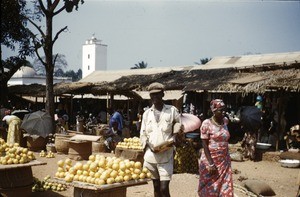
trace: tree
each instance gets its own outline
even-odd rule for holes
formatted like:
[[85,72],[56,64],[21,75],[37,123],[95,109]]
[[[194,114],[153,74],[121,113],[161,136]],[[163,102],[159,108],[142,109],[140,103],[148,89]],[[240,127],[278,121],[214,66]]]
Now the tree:
[[199,62],[195,62],[195,64],[200,65],[204,65],[212,59],[210,58],[203,58],[205,59],[200,59],[200,64]]
[[[0,67],[0,101],[1,105],[8,105],[8,92],[7,83],[13,75],[21,66],[30,64],[26,59],[27,56],[33,55],[34,49],[31,44],[31,31],[27,28],[28,18],[27,19],[28,11],[26,8],[27,3],[26,0],[1,0],[1,41],[0,52],[1,56]],[[4,60],[2,58],[2,47],[6,47],[11,50],[18,53]],[[38,13],[34,16],[38,19]]]
[[136,66],[129,68],[132,69],[142,69],[147,68],[147,63],[146,63],[143,61],[142,61],[137,64],[134,65]]
[[[65,55],[61,54],[57,54],[56,56],[54,54],[52,58],[55,59],[55,57],[56,57],[56,61],[54,69],[54,74],[56,77],[58,73],[56,72],[62,72],[59,70],[65,70],[63,69],[67,68],[68,64],[66,60],[66,59]],[[45,77],[46,73],[45,66],[43,64],[38,58],[36,58],[33,63],[33,66],[38,75],[44,75]],[[42,60],[45,62],[46,57],[44,56],[43,55]]]
[[[43,31],[42,27],[38,25],[34,20],[28,19],[31,24],[36,28],[39,33],[39,35],[32,34],[33,41],[35,48],[35,50],[37,57],[44,66],[46,71],[46,104],[45,109],[49,112],[51,117],[54,117],[54,101],[53,80],[54,68],[59,54],[53,54],[53,47],[59,36],[63,32],[67,30],[67,26],[63,27],[56,33],[53,38],[53,18],[60,13],[65,10],[69,13],[73,11],[73,8],[78,9],[79,2],[84,3],[84,0],[49,0],[45,1],[39,0],[34,0],[34,13],[40,14],[44,16],[46,20],[46,29],[47,30]],[[39,48],[44,53],[45,59],[41,58]]]
[[65,76],[68,77],[72,77],[72,80],[73,82],[78,81],[82,78],[82,71],[83,70],[79,69],[76,74],[73,70],[66,71]]

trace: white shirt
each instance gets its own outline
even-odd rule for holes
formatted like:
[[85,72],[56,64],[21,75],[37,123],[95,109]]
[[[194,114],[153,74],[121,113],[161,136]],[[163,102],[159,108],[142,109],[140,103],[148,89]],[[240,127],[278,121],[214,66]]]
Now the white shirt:
[[[176,107],[169,105],[164,105],[160,115],[158,122],[156,121],[154,113],[154,106],[148,109],[144,112],[141,126],[140,137],[143,147],[146,147],[146,140],[155,147],[160,144],[173,138],[173,127],[175,123],[180,123],[180,115]],[[149,147],[147,147],[144,156],[144,160],[150,163],[166,163],[172,158],[173,154],[173,148],[160,153],[155,153],[151,151]]]

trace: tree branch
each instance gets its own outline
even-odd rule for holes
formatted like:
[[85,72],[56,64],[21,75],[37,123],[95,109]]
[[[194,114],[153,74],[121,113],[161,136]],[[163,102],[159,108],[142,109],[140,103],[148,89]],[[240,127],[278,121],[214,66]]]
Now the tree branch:
[[35,48],[35,52],[38,58],[45,67],[46,65],[46,61],[45,63],[39,54],[38,49],[39,48]]
[[55,67],[55,63],[57,59],[58,55],[58,53],[57,53],[54,58],[53,64]]
[[61,29],[61,30],[57,32],[54,38],[52,43],[54,44],[55,42],[58,38],[59,34],[60,34],[67,29],[67,26],[65,26],[65,27]]
[[45,35],[43,31],[41,30],[40,26],[39,26],[33,21],[29,18],[27,18],[30,23],[35,26],[42,36],[43,37],[45,37]]
[[64,10],[65,10],[65,4],[64,6],[60,8],[60,9],[53,13],[54,16],[58,14]]
[[[47,16],[48,12],[45,7],[42,0],[38,0],[40,7],[43,13],[45,13]],[[49,3],[49,2],[48,1],[48,3]]]
[[60,0],[56,0],[51,4],[51,8],[49,9],[52,14],[53,12],[53,17],[55,14],[55,12],[54,11],[58,4],[59,4]]

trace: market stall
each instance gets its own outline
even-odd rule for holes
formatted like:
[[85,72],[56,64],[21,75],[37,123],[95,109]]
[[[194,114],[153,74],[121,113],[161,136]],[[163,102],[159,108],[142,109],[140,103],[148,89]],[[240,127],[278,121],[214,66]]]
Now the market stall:
[[115,156],[118,157],[135,161],[140,161],[142,164],[144,160],[143,158],[144,156],[144,151],[142,150],[137,150],[124,148],[116,147],[115,152]]
[[66,183],[64,180],[57,178],[56,177],[53,181],[60,183],[68,184],[69,186],[73,186],[74,188],[74,197],[94,197],[98,196],[107,197],[116,197],[114,196],[122,197],[126,197],[126,192],[128,187],[136,186],[140,185],[147,184],[150,179],[146,179],[132,180],[120,183],[107,184],[99,186],[99,185],[92,184],[80,182],[78,181],[74,181],[70,183]]
[[140,185],[143,184],[147,184],[148,180],[151,178],[151,174],[147,168],[143,168],[142,163],[138,161],[134,161],[113,156],[114,157],[107,156],[107,157],[101,154],[97,154],[95,155],[91,155],[88,157],[88,161],[75,161],[69,158],[64,159],[57,162],[58,167],[53,180],[59,183],[67,184],[68,185],[74,187],[74,196],[97,196],[97,195],[109,197],[110,196],[126,196],[126,191],[127,187]]
[[34,160],[27,163],[21,164],[16,164],[4,165],[0,164],[0,195],[7,196],[25,196],[23,197],[31,196],[31,190],[33,182],[32,166],[42,165],[46,165],[46,163],[35,160]]
[[144,159],[143,160],[144,155],[144,151],[141,144],[140,140],[138,137],[135,137],[131,138],[124,138],[123,141],[118,143],[115,149],[115,156],[118,157],[135,161],[139,161],[139,162],[143,163]]

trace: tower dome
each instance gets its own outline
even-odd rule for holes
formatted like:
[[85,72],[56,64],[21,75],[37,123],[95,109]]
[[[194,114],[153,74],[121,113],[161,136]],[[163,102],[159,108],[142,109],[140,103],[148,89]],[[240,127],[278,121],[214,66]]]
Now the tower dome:
[[13,76],[14,77],[32,77],[36,75],[36,73],[34,69],[30,67],[26,66],[22,66]]

